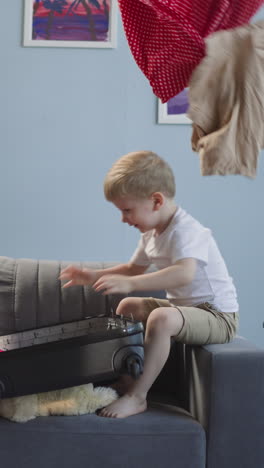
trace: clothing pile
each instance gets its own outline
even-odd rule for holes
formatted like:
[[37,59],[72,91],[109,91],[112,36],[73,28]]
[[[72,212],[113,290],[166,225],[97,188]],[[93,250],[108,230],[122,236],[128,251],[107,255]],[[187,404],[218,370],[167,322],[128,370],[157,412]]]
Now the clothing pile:
[[249,21],[263,3],[264,0],[160,0],[118,0],[124,28],[131,51],[138,65],[149,80],[154,92],[165,103],[189,85],[190,107],[188,113],[193,122],[192,148],[200,153],[202,175],[221,174],[241,174],[251,177],[255,176],[258,154],[263,145],[264,105],[264,94],[261,79],[264,75],[264,21],[248,26]]

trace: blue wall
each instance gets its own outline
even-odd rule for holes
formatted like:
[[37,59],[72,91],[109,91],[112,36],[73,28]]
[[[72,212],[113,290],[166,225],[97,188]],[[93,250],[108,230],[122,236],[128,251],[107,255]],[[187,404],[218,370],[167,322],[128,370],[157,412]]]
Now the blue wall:
[[119,17],[118,26],[118,47],[114,49],[22,48],[23,1],[19,0],[2,2],[0,28],[2,39],[0,43],[1,75],[0,101],[1,157],[0,185],[1,209],[0,254],[5,256],[70,260],[109,260],[126,261],[133,252],[139,233],[120,222],[120,215],[114,207],[104,200],[102,186],[104,176],[114,161],[125,152],[141,149],[152,149],[167,159],[174,170],[177,182],[177,201],[203,223],[212,228],[237,287],[241,309],[240,333],[260,345],[264,345],[262,324],[264,320],[263,293],[264,288],[263,219],[264,183],[263,153],[260,158],[256,180],[250,180],[240,176],[214,177],[201,177],[199,167],[199,158],[190,148],[190,126],[156,125],[156,100],[146,79],[135,63],[129,51]]

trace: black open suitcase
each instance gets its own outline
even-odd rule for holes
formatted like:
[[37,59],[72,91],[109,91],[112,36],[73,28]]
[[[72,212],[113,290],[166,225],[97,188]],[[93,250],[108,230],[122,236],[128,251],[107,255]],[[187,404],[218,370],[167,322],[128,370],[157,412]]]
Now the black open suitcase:
[[[143,324],[114,315],[110,298],[96,294],[89,288],[77,287],[62,291],[58,277],[60,269],[66,266],[54,261],[50,262],[20,259],[16,260],[0,256],[0,398],[4,398],[36,393],[88,383],[104,383],[115,379],[122,373],[128,373],[136,377],[142,372],[144,355],[143,344]],[[91,310],[99,314],[91,317]],[[58,318],[56,304],[58,305],[60,320]],[[37,323],[45,326],[31,326]]]

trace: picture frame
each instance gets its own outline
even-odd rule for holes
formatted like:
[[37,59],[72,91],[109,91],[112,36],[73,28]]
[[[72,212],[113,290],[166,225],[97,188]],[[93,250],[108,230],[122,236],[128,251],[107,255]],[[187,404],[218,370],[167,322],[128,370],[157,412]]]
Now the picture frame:
[[116,48],[117,22],[117,0],[24,0],[24,19],[23,46],[28,47],[55,47],[88,48]]
[[189,105],[188,100],[188,88],[185,89],[165,103],[162,103],[160,99],[158,99],[158,124],[190,124],[193,122],[187,117],[186,113]]

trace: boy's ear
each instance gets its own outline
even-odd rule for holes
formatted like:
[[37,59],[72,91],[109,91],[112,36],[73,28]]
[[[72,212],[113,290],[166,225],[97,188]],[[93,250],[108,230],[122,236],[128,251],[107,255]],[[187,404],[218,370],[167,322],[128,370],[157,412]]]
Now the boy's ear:
[[160,192],[154,192],[151,197],[153,201],[153,206],[155,211],[160,209],[164,202],[164,197],[162,193]]

